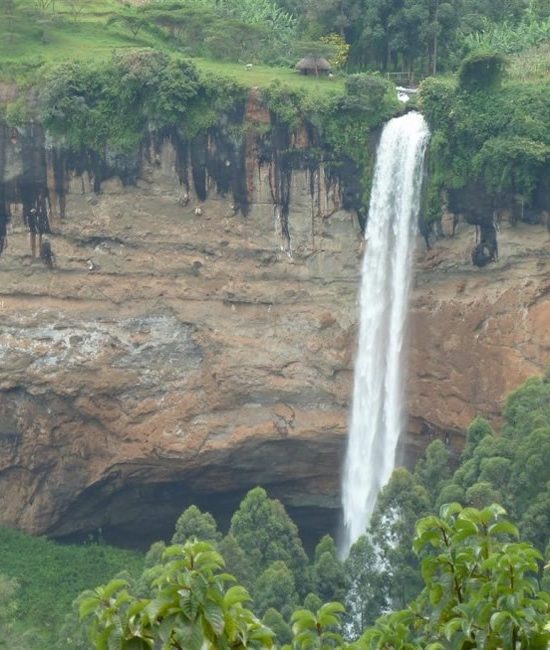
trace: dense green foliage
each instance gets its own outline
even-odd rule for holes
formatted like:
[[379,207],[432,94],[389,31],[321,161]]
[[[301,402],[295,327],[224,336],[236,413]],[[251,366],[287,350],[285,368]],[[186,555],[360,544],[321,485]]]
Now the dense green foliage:
[[463,501],[475,494],[479,505],[483,506],[495,499],[502,503],[520,527],[524,536],[543,552],[549,541],[550,531],[550,379],[533,378],[509,397],[504,414],[505,422],[500,436],[495,436],[486,423],[475,421],[472,425],[479,435],[480,428],[484,427],[484,434],[474,445],[473,441],[461,466],[455,473],[449,484],[462,490]]
[[206,542],[216,542],[220,541],[222,536],[217,527],[215,520],[210,513],[203,513],[195,506],[191,506],[183,512],[178,519],[175,526],[175,531],[170,543],[174,544],[183,544],[193,537]]
[[126,53],[116,53],[109,62],[97,64],[87,63],[69,63],[54,67],[46,76],[41,94],[41,119],[52,132],[64,137],[68,147],[75,150],[87,149],[104,154],[106,147],[115,152],[130,152],[136,148],[147,130],[157,132],[176,125],[190,136],[212,125],[223,110],[229,110],[239,101],[244,101],[244,89],[227,80],[199,79],[199,73],[190,62],[152,50],[134,50]]
[[[419,595],[406,609],[383,616],[353,644],[344,642],[342,620],[344,607],[336,601],[322,605],[315,610],[304,608],[295,610],[291,617],[293,639],[282,650],[348,649],[363,650],[389,649],[430,650],[481,648],[492,650],[545,649],[550,639],[550,630],[545,628],[550,612],[550,594],[541,590],[536,576],[542,555],[529,544],[517,541],[517,528],[502,518],[504,510],[496,504],[480,511],[455,504],[443,506],[440,517],[428,516],[417,522],[414,548],[422,557],[422,576],[424,587]],[[113,580],[108,585],[83,593],[79,600],[80,616],[89,621],[90,636],[96,648],[145,649],[159,646],[181,650],[266,649],[277,647],[273,632],[258,620],[246,606],[250,598],[243,586],[231,585],[235,580],[223,571],[223,558],[204,542],[192,541],[183,546],[173,546],[166,549],[159,563],[146,572],[147,596],[135,597],[127,580]],[[274,613],[269,617],[286,637],[285,622]]]
[[[236,567],[248,564],[253,570],[245,577],[253,598],[253,609],[280,631],[282,641],[287,640],[291,623],[294,630],[293,648],[322,647],[345,647],[334,626],[322,627],[323,640],[306,632],[315,628],[316,613],[322,601],[342,600],[346,605],[339,632],[356,639],[383,611],[395,610],[357,641],[357,648],[401,647],[406,648],[446,647],[449,639],[456,647],[469,648],[475,635],[479,647],[512,648],[515,642],[526,648],[545,647],[544,625],[548,610],[548,595],[540,592],[541,554],[550,552],[550,481],[547,475],[550,464],[550,382],[548,377],[532,379],[510,396],[504,412],[505,421],[500,436],[496,437],[488,423],[479,417],[471,423],[460,465],[453,470],[449,452],[441,440],[434,440],[412,474],[403,469],[397,470],[380,496],[368,535],[358,540],[344,563],[338,559],[334,543],[328,535],[319,542],[309,566],[294,527],[280,504],[268,498],[263,489],[252,490],[233,518],[232,533],[224,540]],[[517,528],[501,521],[503,510],[497,506],[478,512],[471,507],[484,508],[494,501],[500,501],[520,525],[528,542],[516,543]],[[450,501],[461,501],[464,507],[443,508],[440,519],[431,514]],[[215,537],[209,519],[205,516],[197,526]],[[292,617],[291,611],[304,602],[305,609]],[[303,600],[304,586],[313,591]],[[410,544],[417,530],[414,552]],[[271,535],[257,535],[260,530],[270,531]]]
[[543,11],[542,6],[535,10],[533,2],[518,23],[507,20],[495,23],[485,19],[481,29],[467,35],[464,42],[470,51],[487,50],[504,54],[509,54],[523,51],[550,41],[550,18],[549,13]]
[[399,648],[414,650],[433,650],[479,648],[487,650],[546,649],[550,640],[550,632],[545,627],[550,614],[550,594],[541,590],[537,575],[542,555],[529,544],[515,541],[519,535],[516,527],[501,518],[505,510],[494,504],[480,511],[454,503],[442,507],[440,517],[431,516],[421,519],[416,526],[415,551],[424,554],[422,561],[422,575],[424,587],[419,595],[406,609],[383,616],[362,636],[363,646],[370,649]]
[[[70,63],[52,68],[45,80],[41,96],[41,119],[52,132],[63,136],[67,145],[76,150],[87,148],[100,153],[107,147],[112,151],[132,151],[147,131],[158,132],[166,128],[175,128],[187,139],[213,126],[226,114],[244,104],[245,88],[241,85],[222,78],[201,75],[190,62],[150,50],[137,50],[122,54],[115,54],[109,62],[97,64]],[[366,144],[370,133],[400,109],[392,85],[379,77],[356,74],[346,80],[344,93],[313,94],[301,88],[294,88],[275,81],[263,91],[263,98],[278,123],[292,130],[309,123],[320,132],[323,146],[335,156],[349,156],[362,163],[369,155]]]
[[468,91],[473,91],[477,90],[486,91],[492,91],[500,86],[505,70],[506,60],[502,55],[491,53],[476,52],[466,57],[462,62],[459,70],[458,81],[460,89]]
[[503,24],[520,35],[524,30],[543,35],[539,37],[525,38],[515,51],[539,43],[544,37],[548,12],[544,2],[516,0],[413,0],[396,2],[392,0],[324,0],[318,1],[278,0],[283,7],[302,17],[301,28],[311,36],[335,32],[343,34],[351,47],[349,64],[401,73],[405,76],[421,75],[455,67],[464,55],[483,46],[491,46],[492,42],[488,35]]
[[135,18],[147,21],[161,29],[188,55],[254,62],[284,63],[288,61],[288,51],[297,35],[297,19],[271,0],[188,0],[184,2],[175,2],[157,1],[135,10]]
[[[252,572],[260,586],[262,592],[269,588],[273,589],[274,585],[279,579],[283,579],[295,588],[290,588],[289,598],[296,587],[304,597],[308,590],[307,558],[300,539],[297,528],[279,501],[270,499],[262,488],[256,488],[250,491],[232,517],[230,532],[236,542],[245,553]],[[265,609],[274,605],[268,598],[264,598]],[[287,567],[291,575],[283,577],[283,567]],[[265,575],[266,570],[270,571],[269,575]]]
[[429,174],[428,203],[425,218],[434,220],[440,217],[443,206],[454,190],[468,190],[462,195],[464,203],[453,207],[455,212],[463,212],[476,222],[492,218],[492,210],[500,206],[513,207],[519,200],[522,214],[524,206],[538,205],[540,210],[544,209],[541,202],[549,189],[550,163],[550,108],[547,85],[510,82],[501,85],[503,60],[495,55],[475,55],[464,61],[458,85],[454,81],[433,78],[425,81],[421,87],[420,99],[421,107],[432,129],[432,136],[428,156]]
[[60,545],[43,538],[35,538],[15,530],[0,528],[0,586],[0,629],[11,638],[18,641],[24,650],[31,648],[41,649],[54,646],[67,647],[63,640],[56,641],[75,597],[84,589],[89,588],[123,570],[137,576],[142,570],[143,562],[139,554],[114,548],[102,544],[78,545]]
[[167,548],[162,557],[162,562],[148,570],[145,577],[149,595],[141,599],[130,594],[128,582],[122,579],[112,581],[107,585],[84,594],[79,603],[81,617],[92,616],[91,638],[97,648],[152,648],[159,642],[166,648],[178,648],[188,650],[222,650],[252,648],[268,648],[272,646],[272,633],[244,606],[250,598],[244,588],[238,585],[229,586],[234,580],[227,574],[222,572],[223,558],[206,543],[194,541],[184,546],[177,545]]

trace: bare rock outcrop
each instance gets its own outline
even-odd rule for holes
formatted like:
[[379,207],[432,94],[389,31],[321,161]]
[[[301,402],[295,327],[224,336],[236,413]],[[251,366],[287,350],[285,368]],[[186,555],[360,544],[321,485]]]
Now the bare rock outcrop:
[[[360,232],[356,216],[342,209],[341,188],[322,168],[295,170],[288,177],[284,204],[274,185],[277,169],[257,162],[249,149],[246,159],[246,211],[204,176],[206,199],[181,181],[177,150],[167,139],[153,154],[144,151],[135,183],[104,179],[97,188],[87,172],[67,174],[61,195],[51,157],[44,156],[52,232],[47,237],[56,259],[52,270],[29,254],[28,232],[20,217],[24,207],[13,203],[6,250],[0,260],[0,523],[57,536],[98,530],[115,541],[144,543],[168,533],[177,514],[193,501],[224,518],[248,488],[260,483],[286,503],[311,535],[335,525],[338,513],[339,478],[350,400],[357,314]],[[412,311],[409,395],[410,428],[404,444],[406,456],[412,459],[435,434],[460,448],[462,431],[477,412],[498,421],[505,395],[527,376],[539,372],[550,359],[550,247],[547,230],[538,226],[502,226],[499,262],[480,270],[469,263],[473,229],[460,223],[456,236],[440,241],[430,253],[419,243]],[[17,176],[15,155],[4,166],[4,178]],[[264,118],[253,105],[248,111]]]

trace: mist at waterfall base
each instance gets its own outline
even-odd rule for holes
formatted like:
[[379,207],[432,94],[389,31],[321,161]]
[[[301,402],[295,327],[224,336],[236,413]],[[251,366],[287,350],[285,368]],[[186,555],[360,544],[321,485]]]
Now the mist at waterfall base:
[[419,211],[425,149],[429,138],[429,131],[423,116],[416,112],[410,112],[388,122],[384,128],[378,148],[365,237],[366,245],[362,268],[360,296],[360,322],[357,355],[355,365],[352,409],[342,486],[343,525],[340,544],[341,555],[346,557],[351,546],[367,529],[380,489],[388,482],[394,468],[397,445],[403,424],[404,360],[403,356],[413,253],[417,229],[416,224]]

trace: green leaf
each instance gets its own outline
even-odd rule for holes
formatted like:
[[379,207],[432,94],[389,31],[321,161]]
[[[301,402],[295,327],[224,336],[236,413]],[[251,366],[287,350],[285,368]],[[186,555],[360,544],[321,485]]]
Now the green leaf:
[[453,503],[443,504],[440,509],[440,517],[443,519],[447,519],[454,515],[460,513],[463,509],[462,505],[456,502],[451,502]]
[[100,602],[98,598],[94,596],[94,597],[87,598],[82,600],[79,605],[79,615],[81,619],[85,618],[97,609],[100,604]]
[[112,579],[104,588],[102,594],[104,598],[109,598],[116,592],[123,588],[128,586],[128,582],[123,579]]
[[236,604],[247,602],[251,600],[251,596],[245,588],[239,585],[235,585],[228,589],[223,598],[224,606],[226,609],[230,608]]
[[204,610],[204,617],[210,624],[217,635],[221,635],[224,629],[225,622],[224,619],[224,614],[222,608],[217,604],[211,601],[206,603]]
[[511,535],[519,539],[519,531],[516,526],[511,523],[507,521],[500,521],[489,526],[488,532],[490,535],[503,534]]

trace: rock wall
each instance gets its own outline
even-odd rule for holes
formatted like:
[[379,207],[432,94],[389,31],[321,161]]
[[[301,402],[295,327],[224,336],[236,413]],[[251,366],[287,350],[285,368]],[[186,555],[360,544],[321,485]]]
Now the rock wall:
[[[179,512],[193,501],[225,520],[247,489],[261,483],[299,518],[307,538],[335,527],[338,516],[340,471],[351,391],[362,233],[355,212],[346,211],[346,186],[321,165],[302,165],[290,170],[264,152],[255,134],[245,136],[244,150],[228,152],[210,138],[189,151],[169,137],[145,144],[124,175],[69,159],[50,147],[43,133],[5,133],[0,147],[1,205],[7,226],[7,246],[0,260],[0,523],[61,537],[98,531],[113,541],[142,545],[169,533]],[[409,463],[436,434],[459,448],[463,429],[477,412],[497,421],[506,393],[550,361],[550,241],[544,227],[501,224],[499,262],[478,270],[469,261],[475,229],[460,223],[455,237],[442,239],[429,253],[419,241],[412,311],[408,430],[402,450]],[[53,269],[31,254],[26,213],[39,199],[48,211],[50,234],[45,234],[55,255]],[[256,126],[270,118],[254,101],[247,108],[248,121]],[[308,148],[308,134],[290,134],[293,146]],[[223,168],[242,165],[225,185]]]

